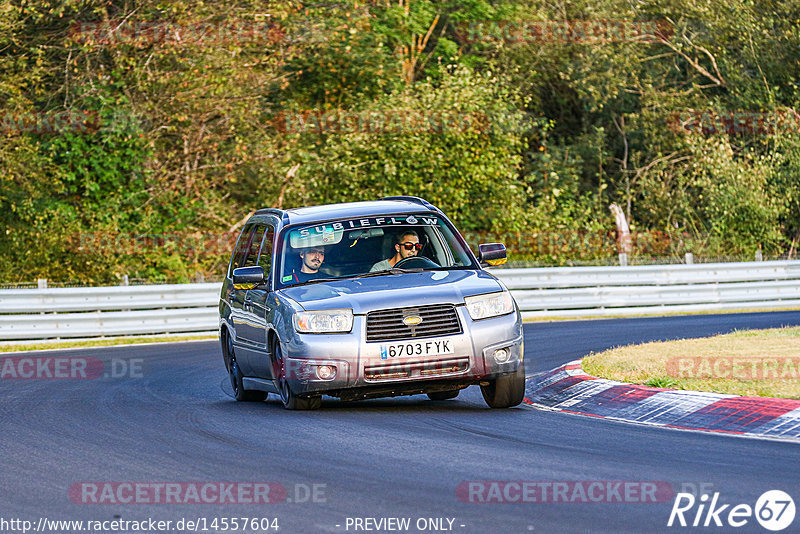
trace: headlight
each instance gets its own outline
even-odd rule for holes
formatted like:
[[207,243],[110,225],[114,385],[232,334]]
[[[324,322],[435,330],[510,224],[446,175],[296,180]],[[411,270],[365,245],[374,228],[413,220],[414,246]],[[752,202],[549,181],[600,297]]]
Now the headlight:
[[351,309],[336,309],[332,310],[303,312],[295,312],[293,319],[295,329],[299,332],[304,333],[321,333],[348,332],[352,329],[353,319],[353,314]]
[[510,313],[514,310],[514,304],[510,292],[505,291],[501,292],[493,293],[468,297],[464,299],[470,316],[474,320],[482,319],[504,315]]

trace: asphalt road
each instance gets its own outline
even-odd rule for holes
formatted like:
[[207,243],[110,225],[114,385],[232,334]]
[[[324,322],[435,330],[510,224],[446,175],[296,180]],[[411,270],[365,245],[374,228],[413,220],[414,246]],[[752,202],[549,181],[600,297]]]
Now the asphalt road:
[[[218,346],[214,341],[57,352],[58,356],[102,359],[105,371],[125,375],[87,380],[0,379],[0,532],[22,532],[3,520],[122,520],[204,518],[209,532],[214,517],[278,518],[279,532],[388,532],[365,522],[356,530],[355,518],[410,518],[410,532],[514,533],[539,532],[767,532],[751,517],[745,527],[667,528],[674,496],[655,502],[577,502],[475,503],[456,490],[472,481],[588,482],[654,482],[676,490],[702,487],[709,493],[719,492],[718,505],[754,504],[763,492],[777,488],[790,494],[800,506],[800,444],[632,425],[524,407],[506,410],[487,409],[477,388],[469,388],[453,401],[433,402],[422,396],[344,403],[327,398],[319,412],[287,412],[272,395],[266,403],[246,404],[233,402]],[[528,374],[545,371],[590,352],[633,342],[703,336],[738,329],[800,324],[800,312],[539,323],[525,325]],[[123,481],[150,484],[173,482],[272,482],[287,490],[287,500],[266,504],[91,504],[86,481],[108,489]],[[685,514],[691,525],[698,506]],[[797,531],[800,518],[786,532]],[[445,518],[441,525],[427,519]],[[730,506],[720,517],[725,522]]]

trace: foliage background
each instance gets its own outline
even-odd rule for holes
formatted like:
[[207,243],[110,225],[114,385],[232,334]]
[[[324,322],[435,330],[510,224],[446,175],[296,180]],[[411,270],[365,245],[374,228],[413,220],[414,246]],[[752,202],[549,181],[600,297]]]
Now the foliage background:
[[[267,3],[245,0],[224,4],[167,0],[17,0],[0,3],[0,219],[0,281],[44,279],[113,284],[123,276],[182,281],[221,274],[242,219],[261,206],[289,207],[403,194],[423,196],[446,211],[473,242],[488,238],[507,240],[513,258],[556,264],[613,259],[617,252],[609,203],[622,205],[635,236],[637,260],[680,258],[687,251],[698,257],[793,257],[800,240],[800,123],[795,112],[800,91],[800,3],[765,0],[707,1],[667,0],[633,3],[611,0],[579,1],[393,0]],[[491,127],[386,133],[350,131],[288,131],[279,127],[280,117],[311,111],[318,113],[446,113],[484,117]],[[506,39],[486,21],[570,21],[659,21],[668,31],[657,38],[591,41],[564,38]],[[185,29],[197,24],[261,24],[258,35],[219,31],[208,38],[106,38],[79,33],[80,23],[166,22]],[[780,128],[729,130],[679,122],[707,111],[776,114],[787,119]],[[20,121],[64,111],[89,114],[84,128],[30,132]]]

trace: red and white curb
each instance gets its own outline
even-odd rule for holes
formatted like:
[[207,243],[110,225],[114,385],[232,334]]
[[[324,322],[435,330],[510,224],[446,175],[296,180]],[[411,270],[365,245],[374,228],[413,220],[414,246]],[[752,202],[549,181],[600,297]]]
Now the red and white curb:
[[714,393],[666,389],[630,384],[588,376],[581,368],[581,360],[575,360],[554,370],[528,380],[524,402],[530,405],[566,412],[630,422],[684,429],[793,440],[800,442],[800,400],[759,397],[747,397]]

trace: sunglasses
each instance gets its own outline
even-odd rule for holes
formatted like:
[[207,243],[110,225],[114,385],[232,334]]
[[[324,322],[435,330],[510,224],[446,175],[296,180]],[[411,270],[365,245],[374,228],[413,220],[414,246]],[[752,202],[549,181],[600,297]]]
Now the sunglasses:
[[410,251],[415,249],[418,251],[422,250],[423,246],[421,243],[406,242],[399,244],[402,246],[407,250]]

